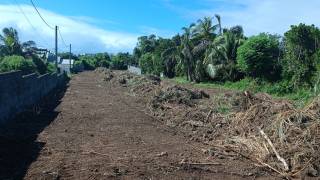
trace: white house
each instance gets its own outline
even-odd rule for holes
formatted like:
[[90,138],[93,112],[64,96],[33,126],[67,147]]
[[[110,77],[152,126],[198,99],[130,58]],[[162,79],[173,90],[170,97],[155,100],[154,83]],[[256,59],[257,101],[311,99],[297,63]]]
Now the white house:
[[68,59],[61,59],[58,64],[58,66],[62,72],[70,73],[70,68],[72,68],[74,63],[74,61],[72,58],[71,61]]

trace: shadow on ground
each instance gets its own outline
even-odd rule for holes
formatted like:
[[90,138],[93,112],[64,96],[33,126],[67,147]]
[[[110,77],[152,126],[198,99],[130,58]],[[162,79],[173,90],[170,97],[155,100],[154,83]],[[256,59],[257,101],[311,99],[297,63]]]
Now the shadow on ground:
[[35,107],[40,107],[41,111],[37,113],[38,108],[32,108],[29,110],[20,114],[16,117],[5,124],[0,126],[0,179],[23,179],[26,173],[28,168],[32,162],[36,160],[40,152],[44,145],[44,143],[36,141],[38,134],[42,132],[51,122],[53,122],[59,113],[55,110],[57,106],[61,103],[61,100],[65,93],[67,86],[65,86],[60,88],[53,93],[49,94],[46,98],[42,99],[41,102]]

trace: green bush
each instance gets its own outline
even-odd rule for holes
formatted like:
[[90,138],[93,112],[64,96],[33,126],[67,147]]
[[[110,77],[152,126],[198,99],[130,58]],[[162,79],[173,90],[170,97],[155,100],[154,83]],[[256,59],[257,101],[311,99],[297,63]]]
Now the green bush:
[[260,35],[249,38],[243,45],[238,48],[237,57],[237,61],[239,69],[243,72],[252,77],[257,77],[266,79],[271,80],[279,79],[280,72],[279,71],[279,64],[277,60],[279,53],[279,41],[277,37],[272,35],[264,34],[260,34]]
[[240,72],[239,71],[237,67],[234,63],[229,63],[231,64],[221,65],[216,69],[216,74],[214,79],[213,80],[221,82],[232,81],[237,81],[243,78],[244,76],[244,74]]
[[8,56],[4,57],[0,64],[0,72],[5,72],[19,70],[29,73],[32,72],[36,72],[36,67],[32,60],[26,60],[24,57],[20,56],[12,55],[14,56]]
[[258,83],[255,79],[247,77],[248,78],[245,78],[239,81],[235,82],[229,82],[231,81],[225,82],[223,86],[231,89],[235,89],[243,91],[246,90],[254,91],[255,92],[258,87]]
[[53,73],[57,71],[54,63],[47,63],[46,65],[47,73]]

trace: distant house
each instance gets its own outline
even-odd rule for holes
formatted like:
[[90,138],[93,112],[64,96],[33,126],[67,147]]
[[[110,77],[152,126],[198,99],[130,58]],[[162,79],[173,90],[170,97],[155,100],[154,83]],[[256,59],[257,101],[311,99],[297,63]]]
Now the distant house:
[[71,61],[68,59],[60,59],[58,63],[58,66],[62,72],[70,73],[71,72],[70,69],[71,68],[73,67],[74,61],[72,58]]

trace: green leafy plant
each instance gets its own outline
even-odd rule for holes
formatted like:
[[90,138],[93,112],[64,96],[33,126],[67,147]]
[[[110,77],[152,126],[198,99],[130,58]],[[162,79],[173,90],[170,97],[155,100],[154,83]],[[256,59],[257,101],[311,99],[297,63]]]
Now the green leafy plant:
[[252,77],[256,77],[271,80],[275,80],[279,78],[280,72],[279,74],[280,68],[278,60],[279,54],[279,41],[277,37],[272,35],[266,34],[263,33],[257,36],[254,36],[248,39],[243,45],[239,47],[237,54],[237,61],[239,69],[247,75]]
[[14,55],[12,56],[8,56],[4,57],[0,64],[0,72],[5,72],[19,70],[29,73],[31,72],[35,72],[36,71],[36,67],[32,60],[27,60],[21,56],[18,56]]
[[304,24],[300,24],[296,26],[291,26],[291,29],[285,33],[285,55],[283,63],[283,75],[285,79],[289,80],[291,85],[296,89],[300,87],[312,87],[313,79],[316,74],[317,66],[319,63],[319,58],[318,51],[319,53],[320,30],[313,25],[309,26]]

